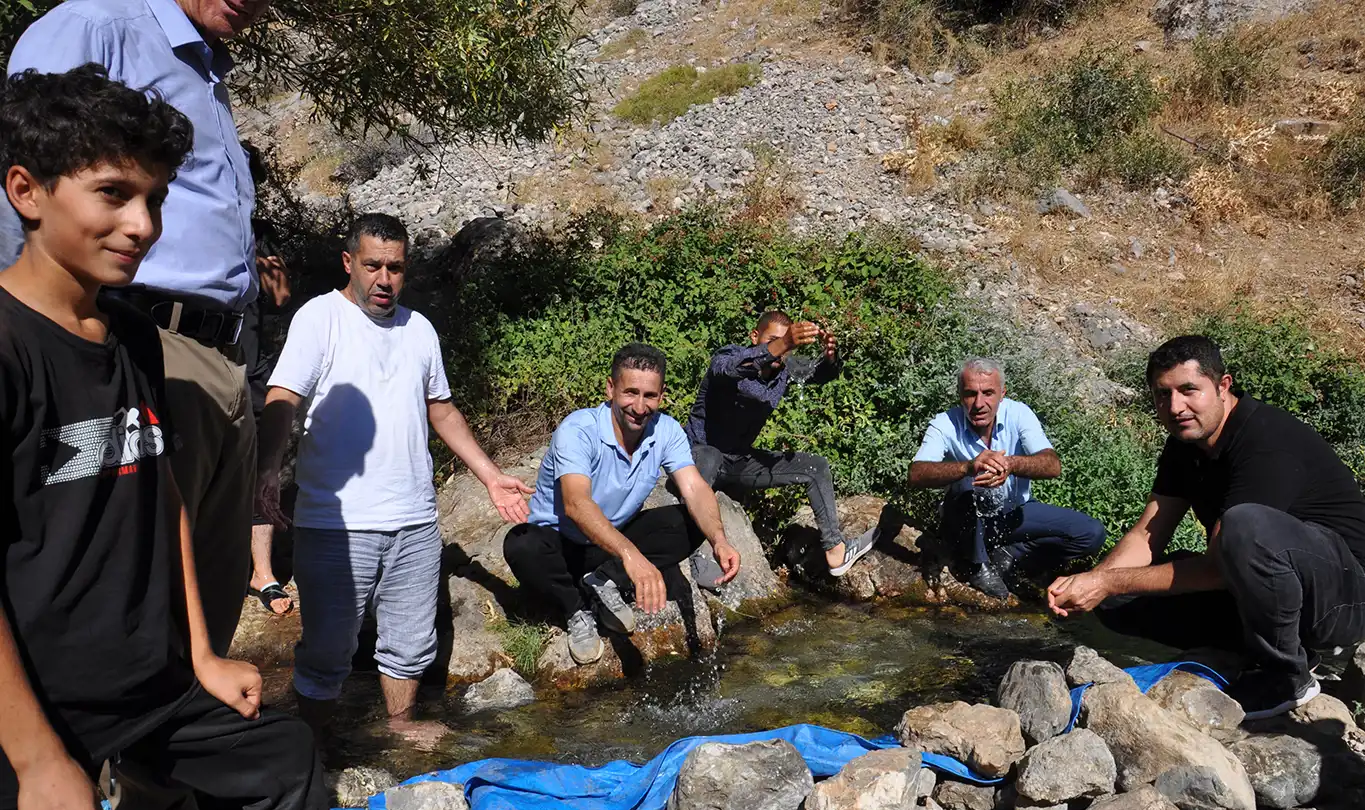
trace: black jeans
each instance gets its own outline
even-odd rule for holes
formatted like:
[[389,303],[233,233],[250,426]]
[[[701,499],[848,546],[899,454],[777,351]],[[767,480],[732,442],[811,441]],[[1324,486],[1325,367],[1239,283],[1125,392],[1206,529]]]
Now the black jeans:
[[805,486],[821,535],[821,545],[826,551],[845,541],[839,526],[832,474],[828,461],[821,456],[797,452],[780,453],[754,448],[743,454],[726,454],[711,446],[693,444],[692,453],[699,472],[708,485],[714,488],[728,486],[757,490],[797,485]]
[[[626,594],[633,586],[620,561],[595,544],[577,542],[561,534],[557,529],[527,523],[512,528],[504,540],[504,557],[521,585],[536,594],[548,598],[565,620],[587,605],[580,583],[583,575],[600,567]],[[643,510],[622,527],[621,531],[663,575],[669,599],[676,600],[688,587],[677,566],[706,540],[682,505]]]
[[[323,771],[310,729],[303,721],[283,713],[265,710],[257,720],[249,721],[195,685],[196,693],[164,723],[120,753],[115,771],[120,780],[126,804],[135,806],[152,796],[164,796],[167,787],[191,790],[200,810],[321,810],[330,806],[323,782]],[[0,775],[0,808],[16,808],[17,787],[7,766]],[[102,763],[83,763],[94,775]]]
[[1103,524],[1093,517],[1076,511],[1031,500],[1011,510],[998,514],[981,516],[977,510],[974,491],[967,491],[945,498],[941,517],[943,537],[952,544],[961,562],[973,565],[987,563],[990,549],[1002,546],[1026,568],[1039,570],[1064,564],[1070,560],[1099,553],[1103,547],[1106,533]]
[[1241,652],[1262,668],[1307,675],[1307,650],[1350,646],[1365,640],[1365,569],[1339,534],[1328,528],[1300,520],[1280,510],[1257,504],[1241,504],[1228,509],[1222,517],[1217,560],[1227,590],[1162,596],[1120,597],[1105,601],[1096,612],[1102,623],[1116,632],[1143,637],[1177,648],[1213,647]]

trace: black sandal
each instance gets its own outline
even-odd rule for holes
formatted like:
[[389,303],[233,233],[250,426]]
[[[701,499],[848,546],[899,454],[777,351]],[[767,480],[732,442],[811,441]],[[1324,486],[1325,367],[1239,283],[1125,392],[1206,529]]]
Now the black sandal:
[[[249,588],[249,594],[256,597],[267,612],[274,616],[286,616],[294,610],[294,603],[292,598],[277,581],[269,583],[261,589]],[[290,606],[282,613],[277,613],[272,606],[272,602],[281,599],[288,600]]]

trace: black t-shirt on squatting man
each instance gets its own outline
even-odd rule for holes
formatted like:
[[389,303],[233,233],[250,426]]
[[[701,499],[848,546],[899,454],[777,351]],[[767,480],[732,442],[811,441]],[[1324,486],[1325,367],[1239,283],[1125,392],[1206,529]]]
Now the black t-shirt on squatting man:
[[[168,481],[159,468],[160,457],[171,451],[172,435],[164,413],[164,365],[157,329],[151,321],[114,301],[101,298],[100,309],[109,316],[109,336],[103,344],[81,339],[22,303],[0,287],[0,446],[13,461],[0,467],[0,599],[30,681],[50,721],[78,762],[96,764],[156,727],[188,693],[194,681],[174,614],[183,595],[179,572],[178,526],[169,520]],[[0,796],[14,787],[14,774],[0,752]]]
[[1327,442],[1310,426],[1280,409],[1243,395],[1230,414],[1210,455],[1193,445],[1169,437],[1159,460],[1153,493],[1188,500],[1197,518],[1209,533],[1230,507],[1251,502],[1275,508],[1303,521],[1320,525],[1341,535],[1353,555],[1365,565],[1365,497],[1350,470]]

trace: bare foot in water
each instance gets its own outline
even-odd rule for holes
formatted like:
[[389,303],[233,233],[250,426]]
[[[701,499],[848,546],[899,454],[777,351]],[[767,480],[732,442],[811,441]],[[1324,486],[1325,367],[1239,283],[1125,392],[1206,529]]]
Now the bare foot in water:
[[452,733],[449,727],[438,721],[419,721],[407,719],[394,718],[389,720],[387,724],[389,731],[420,750],[427,751],[433,751],[441,739],[448,734]]

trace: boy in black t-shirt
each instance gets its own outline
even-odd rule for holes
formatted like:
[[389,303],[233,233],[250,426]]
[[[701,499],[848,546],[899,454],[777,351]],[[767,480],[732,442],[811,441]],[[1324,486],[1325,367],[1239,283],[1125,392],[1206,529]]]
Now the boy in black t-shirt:
[[218,658],[210,647],[195,577],[188,522],[167,462],[175,437],[163,410],[164,369],[157,330],[143,315],[98,296],[102,286],[126,286],[160,233],[160,211],[171,177],[192,147],[193,133],[187,118],[159,99],[108,80],[102,67],[89,65],[59,75],[28,72],[5,80],[0,92],[0,156],[8,199],[24,221],[25,247],[17,263],[0,273],[0,450],[12,460],[0,472],[0,808],[94,808],[98,799],[92,777],[107,759],[132,792],[169,785],[190,789],[214,807],[303,808],[326,807],[312,735],[302,721],[259,710],[261,677],[252,665]]
[[[1169,340],[1149,356],[1147,378],[1158,416],[1169,433],[1145,512],[1094,571],[1057,579],[1049,589],[1049,604],[1059,616],[1096,609],[1101,622],[1119,632],[1146,637],[1179,648],[1218,647],[1243,653],[1252,664],[1228,688],[1250,719],[1269,717],[1303,705],[1321,692],[1313,673],[1318,650],[1355,645],[1365,639],[1365,498],[1346,465],[1311,427],[1278,408],[1234,393],[1216,343],[1199,335]],[[1208,534],[1208,549],[1204,554],[1163,555],[1180,522],[1191,508]]]

